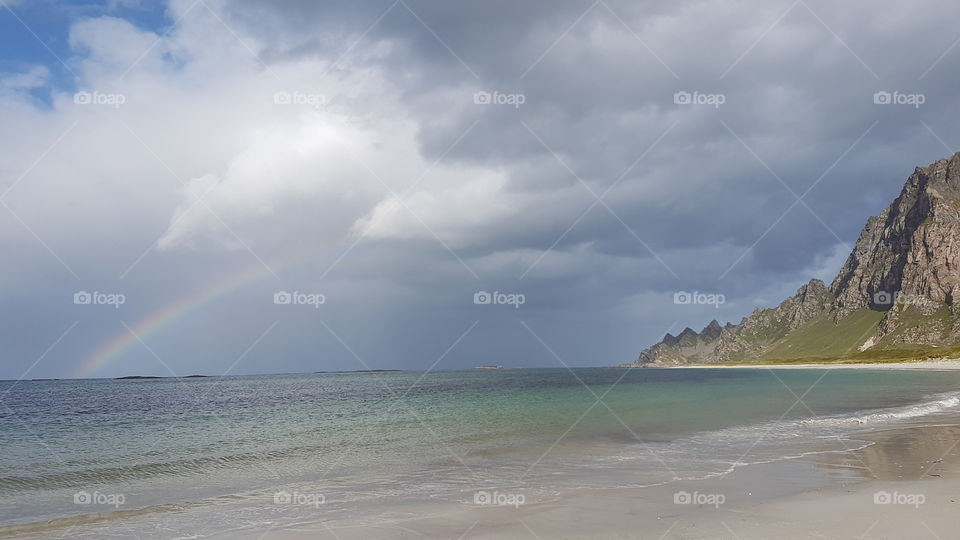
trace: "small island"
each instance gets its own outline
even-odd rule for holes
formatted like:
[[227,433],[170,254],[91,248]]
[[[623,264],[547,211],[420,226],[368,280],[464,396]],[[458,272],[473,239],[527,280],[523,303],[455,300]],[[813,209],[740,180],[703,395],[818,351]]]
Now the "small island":
[[151,380],[158,379],[181,378],[206,378],[210,377],[206,375],[194,374],[193,375],[172,377],[160,376],[155,376],[133,375],[128,376],[116,377],[112,380]]

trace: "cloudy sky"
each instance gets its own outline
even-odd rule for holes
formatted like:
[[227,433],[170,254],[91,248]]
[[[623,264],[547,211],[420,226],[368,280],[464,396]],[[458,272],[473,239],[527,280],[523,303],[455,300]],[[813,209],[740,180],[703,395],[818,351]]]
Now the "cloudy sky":
[[[629,361],[666,332],[702,327],[712,319],[737,322],[756,307],[774,305],[812,277],[831,280],[867,219],[891,202],[914,167],[948,156],[960,145],[960,95],[956,91],[960,53],[957,2],[699,1],[312,1],[205,0],[70,2],[0,0],[0,244],[4,257],[0,378],[291,372],[374,368],[453,369],[482,364],[535,367],[610,365]],[[675,293],[697,291],[724,303],[676,304]]]

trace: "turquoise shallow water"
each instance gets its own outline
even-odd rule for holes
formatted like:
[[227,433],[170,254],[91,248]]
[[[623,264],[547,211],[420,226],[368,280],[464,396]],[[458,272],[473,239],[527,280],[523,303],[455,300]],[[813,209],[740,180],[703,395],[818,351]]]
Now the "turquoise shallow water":
[[535,501],[572,488],[650,485],[723,474],[739,464],[771,461],[816,452],[862,447],[853,433],[864,428],[882,428],[960,411],[960,373],[911,371],[718,369],[673,370],[597,368],[443,372],[425,374],[414,372],[284,375],[185,379],[0,382],[5,407],[0,409],[0,527],[102,515],[117,517],[72,535],[190,537],[233,527],[279,526],[304,520],[375,519],[393,504],[438,500],[471,503],[477,491],[505,490]]

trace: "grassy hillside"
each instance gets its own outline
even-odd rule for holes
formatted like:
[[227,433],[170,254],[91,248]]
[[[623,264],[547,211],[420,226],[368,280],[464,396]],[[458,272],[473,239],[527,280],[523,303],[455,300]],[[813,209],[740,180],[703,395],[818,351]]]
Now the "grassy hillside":
[[761,355],[760,360],[784,360],[814,357],[842,357],[854,354],[867,338],[875,332],[884,312],[863,309],[852,313],[837,324],[824,315],[789,334]]
[[897,348],[887,346],[888,343],[907,342],[913,341],[909,337],[913,335],[932,332],[942,339],[949,339],[949,333],[955,322],[949,307],[945,305],[931,315],[925,315],[913,306],[907,306],[898,319],[898,328],[878,344],[880,348]]

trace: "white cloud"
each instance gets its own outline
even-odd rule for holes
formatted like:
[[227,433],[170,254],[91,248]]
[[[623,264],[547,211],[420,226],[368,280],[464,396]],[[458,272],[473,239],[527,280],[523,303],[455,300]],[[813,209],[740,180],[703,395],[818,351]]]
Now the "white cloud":
[[432,180],[406,196],[400,193],[380,202],[370,215],[359,221],[354,228],[355,232],[365,231],[370,237],[383,239],[426,238],[436,233],[442,240],[454,246],[464,246],[481,238],[485,229],[494,224],[517,217],[524,204],[523,197],[503,192],[506,180],[501,173],[470,168],[463,170],[456,170],[449,167],[440,167],[438,171],[431,172]]
[[32,66],[26,72],[0,73],[0,92],[5,91],[19,91],[32,89],[41,87],[48,83],[50,75],[49,69],[44,66]]

